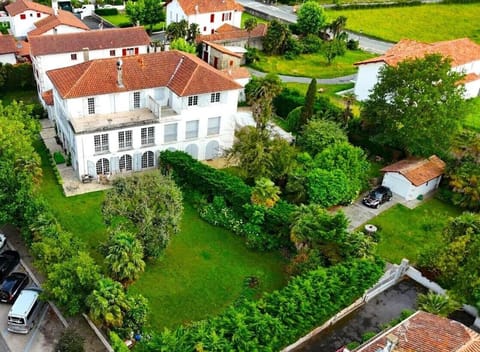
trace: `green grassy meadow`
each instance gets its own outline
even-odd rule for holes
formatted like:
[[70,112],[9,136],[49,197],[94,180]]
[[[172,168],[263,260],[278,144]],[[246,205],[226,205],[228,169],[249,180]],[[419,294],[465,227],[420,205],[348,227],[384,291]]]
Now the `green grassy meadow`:
[[326,12],[331,20],[341,15],[347,17],[347,28],[353,31],[394,42],[398,41],[403,38],[407,38],[427,42],[431,42],[468,37],[480,44],[480,28],[478,24],[480,19],[480,3],[466,3],[464,4],[428,4],[416,6],[346,10],[330,10]]
[[376,56],[359,50],[355,51],[347,50],[346,54],[337,58],[329,65],[323,54],[303,54],[291,60],[287,59],[283,56],[267,56],[259,52],[260,60],[250,66],[264,72],[271,72],[279,74],[294,76],[322,78],[328,78],[337,77],[354,74],[357,70],[353,63],[360,61]]
[[457,216],[461,213],[458,208],[444,203],[437,199],[431,199],[426,201],[421,205],[414,209],[410,209],[402,205],[398,204],[382,213],[368,222],[375,225],[379,228],[378,234],[380,238],[377,251],[380,256],[387,261],[393,263],[400,263],[403,257],[409,259],[411,263],[415,264],[422,250],[439,239],[443,228],[446,224],[449,218]]

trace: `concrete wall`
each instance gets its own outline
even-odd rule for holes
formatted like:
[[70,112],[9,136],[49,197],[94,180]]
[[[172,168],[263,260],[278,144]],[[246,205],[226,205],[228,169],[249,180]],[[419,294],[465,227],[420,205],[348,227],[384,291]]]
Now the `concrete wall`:
[[354,89],[354,93],[356,97],[359,101],[363,101],[367,100],[375,84],[377,83],[379,70],[385,65],[382,61],[378,63],[372,63],[360,65],[358,67],[358,71]]

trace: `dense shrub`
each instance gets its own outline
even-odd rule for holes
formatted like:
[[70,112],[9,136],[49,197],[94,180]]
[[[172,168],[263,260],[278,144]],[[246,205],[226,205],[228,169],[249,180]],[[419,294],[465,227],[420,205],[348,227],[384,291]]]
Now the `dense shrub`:
[[62,333],[55,347],[55,352],[81,352],[85,351],[84,346],[84,341],[85,339],[72,328],[66,328]]
[[180,186],[199,191],[205,195],[210,202],[216,196],[220,196],[225,199],[227,206],[231,206],[233,210],[239,214],[244,214],[243,204],[250,203],[251,189],[240,178],[220,170],[217,170],[194,159],[189,155],[183,152],[175,151],[163,151],[160,155],[160,162],[162,171],[167,173],[173,170],[173,177]]
[[306,36],[301,40],[301,41],[303,48],[303,53],[308,54],[321,52],[323,42],[321,38],[317,35],[310,34]]
[[58,152],[54,152],[53,157],[56,164],[61,164],[65,163],[65,159],[62,153],[57,151]]
[[118,10],[115,8],[105,8],[101,9],[99,8],[95,10],[95,13],[100,16],[109,16],[118,15]]
[[140,344],[139,351],[191,351],[195,350],[222,351],[278,351],[315,327],[321,324],[337,312],[350,304],[377,280],[383,272],[383,263],[369,260],[357,260],[328,268],[319,268],[292,279],[284,289],[266,295],[258,301],[243,300],[230,307],[222,314],[207,320],[197,322],[187,327],[180,327],[173,331],[167,330],[159,334],[153,333],[152,338]]
[[33,75],[32,65],[28,63],[24,63],[13,65],[0,63],[0,90],[5,92],[9,91],[22,90],[32,90],[36,89],[35,82]]
[[300,94],[298,90],[288,88],[284,88],[280,94],[276,96],[273,100],[273,104],[276,114],[282,118],[286,119],[289,113],[296,107],[303,106],[304,102],[304,97]]

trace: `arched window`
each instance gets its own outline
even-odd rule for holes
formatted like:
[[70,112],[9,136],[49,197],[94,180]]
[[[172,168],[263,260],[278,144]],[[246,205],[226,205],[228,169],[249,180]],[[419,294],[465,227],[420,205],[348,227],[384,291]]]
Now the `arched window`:
[[103,159],[99,159],[96,164],[96,169],[97,175],[104,174],[106,174],[110,172],[110,167],[109,160],[105,158],[101,158]]
[[119,167],[121,171],[132,171],[132,158],[130,155],[126,154],[120,158],[119,165]]
[[148,151],[144,153],[143,152],[141,166],[143,168],[149,168],[154,166],[154,154],[152,151]]

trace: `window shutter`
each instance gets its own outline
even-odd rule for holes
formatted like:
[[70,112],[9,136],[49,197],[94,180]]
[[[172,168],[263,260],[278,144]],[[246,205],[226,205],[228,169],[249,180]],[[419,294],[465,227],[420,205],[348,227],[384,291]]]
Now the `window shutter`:
[[122,56],[126,56],[127,54],[127,49],[123,48],[125,49],[122,49]]
[[137,47],[134,49],[135,55],[138,55],[139,53],[139,48]]

